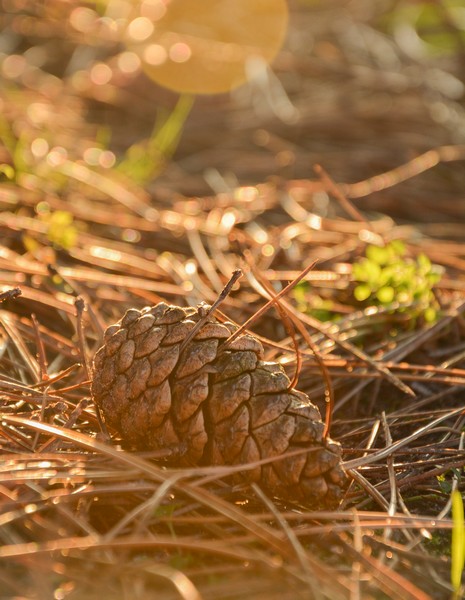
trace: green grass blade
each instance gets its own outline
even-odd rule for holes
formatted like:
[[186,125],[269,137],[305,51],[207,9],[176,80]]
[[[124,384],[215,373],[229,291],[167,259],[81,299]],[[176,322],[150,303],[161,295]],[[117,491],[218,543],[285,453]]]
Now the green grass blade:
[[462,574],[465,562],[465,537],[464,514],[463,500],[460,492],[456,490],[452,492],[452,515],[453,523],[451,547],[451,583],[456,593],[460,590],[461,584]]

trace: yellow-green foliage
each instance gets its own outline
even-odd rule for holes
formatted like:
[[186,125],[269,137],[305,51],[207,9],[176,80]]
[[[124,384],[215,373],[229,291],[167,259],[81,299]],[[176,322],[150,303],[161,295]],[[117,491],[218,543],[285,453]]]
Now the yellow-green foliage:
[[65,249],[70,249],[75,246],[77,240],[78,232],[74,224],[73,216],[69,211],[58,210],[57,211],[40,213],[39,218],[47,224],[47,237],[50,242],[55,245]]
[[465,41],[465,27],[463,15],[464,7],[463,0],[443,0],[439,2],[432,2],[428,0],[416,0],[418,1],[399,3],[395,10],[387,12],[382,20],[387,31],[394,34],[402,29],[404,35],[415,39],[417,52],[439,56],[455,54],[463,45]]
[[406,256],[406,247],[401,241],[396,240],[383,247],[368,245],[365,256],[353,264],[352,274],[354,281],[358,283],[354,289],[354,296],[357,301],[371,305],[388,306],[395,302],[405,306],[412,305],[412,316],[421,316],[428,322],[433,322],[437,319],[436,303],[432,289],[442,276],[437,266],[433,265],[426,255],[421,254],[415,259]]
[[186,95],[182,95],[172,112],[161,123],[156,123],[149,139],[135,144],[128,148],[122,161],[117,167],[119,171],[139,184],[146,183],[161,171],[164,161],[170,158],[176,149],[186,121],[193,104],[193,97]]
[[461,494],[457,489],[452,492],[452,515],[453,523],[451,549],[451,582],[455,593],[455,597],[461,597],[460,592],[461,589],[462,575],[465,563],[465,536],[464,513],[463,501]]

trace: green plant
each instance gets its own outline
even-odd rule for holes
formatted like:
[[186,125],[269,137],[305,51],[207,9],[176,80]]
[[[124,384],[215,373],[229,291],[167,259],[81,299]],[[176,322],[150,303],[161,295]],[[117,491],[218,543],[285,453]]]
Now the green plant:
[[14,180],[15,176],[15,172],[14,168],[10,165],[9,164],[1,163],[0,166],[0,177],[3,176],[8,180]]
[[419,254],[416,259],[406,256],[406,247],[400,240],[395,240],[383,247],[371,245],[367,246],[365,256],[354,263],[352,270],[352,278],[357,283],[353,292],[356,301],[378,306],[390,306],[395,302],[403,305],[397,310],[405,310],[410,306],[409,312],[413,318],[421,316],[426,322],[434,322],[437,317],[436,301],[433,292],[433,287],[439,280],[441,276],[440,268],[432,263],[425,254]]
[[[36,208],[38,215],[38,219],[45,224],[45,234],[48,240],[53,247],[69,250],[73,248],[76,244],[78,235],[78,230],[74,224],[74,220],[73,216],[70,212],[61,210],[51,211],[46,202],[39,202]],[[44,246],[34,237],[28,234],[24,233],[22,237],[25,246],[27,250],[34,253]]]
[[118,171],[139,184],[146,183],[160,172],[165,161],[171,157],[176,149],[186,121],[193,104],[193,97],[188,95],[182,95],[171,113],[161,123],[156,123],[149,139],[135,144],[128,148],[123,159],[117,167]]
[[433,56],[453,55],[459,52],[465,40],[465,30],[463,18],[463,0],[444,0],[440,3],[418,0],[420,1],[402,3],[396,9],[386,14],[383,19],[388,31],[396,35],[401,29],[405,35],[415,36],[417,51]]
[[70,249],[76,244],[78,232],[73,223],[73,215],[67,211],[58,210],[53,212],[41,214],[40,217],[48,225],[47,236],[50,242],[65,249]]
[[315,294],[311,284],[307,281],[304,280],[296,285],[292,293],[297,304],[297,308],[301,312],[312,316],[320,321],[324,322],[333,320],[339,316],[337,312],[334,308],[334,303],[329,299],[324,299],[317,294]]

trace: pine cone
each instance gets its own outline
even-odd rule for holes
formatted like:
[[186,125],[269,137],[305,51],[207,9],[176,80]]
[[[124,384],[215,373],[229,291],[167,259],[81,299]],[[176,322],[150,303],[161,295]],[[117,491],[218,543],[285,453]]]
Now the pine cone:
[[[160,303],[142,310],[129,309],[121,320],[107,329],[104,336],[104,344],[95,355],[92,394],[107,423],[119,432],[123,440],[140,449],[164,449],[184,444],[186,451],[182,459],[184,465],[235,465],[275,457],[285,457],[242,472],[239,477],[243,481],[256,482],[278,497],[301,502],[314,507],[334,507],[339,503],[345,478],[341,463],[341,449],[339,444],[322,436],[324,427],[318,408],[312,404],[306,394],[290,388],[290,381],[280,364],[263,361],[263,347],[255,337],[245,334],[225,345],[225,341],[238,327],[231,323],[220,323],[212,316],[183,348],[184,340],[204,312],[193,307],[183,308]],[[310,451],[289,456],[284,455],[303,448]]]

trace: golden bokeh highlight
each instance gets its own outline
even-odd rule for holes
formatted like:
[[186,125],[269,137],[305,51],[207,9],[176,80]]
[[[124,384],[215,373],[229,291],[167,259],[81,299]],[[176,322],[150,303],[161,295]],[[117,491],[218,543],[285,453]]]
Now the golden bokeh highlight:
[[275,58],[285,39],[288,23],[288,8],[286,0],[145,0],[138,2],[126,29],[125,40],[129,50],[137,54],[147,75],[158,84],[180,93],[209,94],[228,92],[251,79]]

